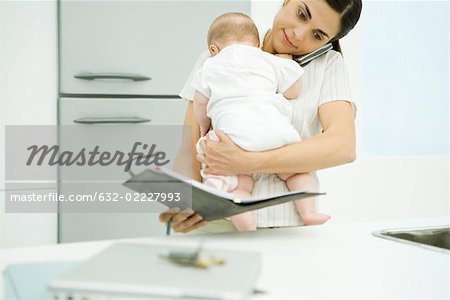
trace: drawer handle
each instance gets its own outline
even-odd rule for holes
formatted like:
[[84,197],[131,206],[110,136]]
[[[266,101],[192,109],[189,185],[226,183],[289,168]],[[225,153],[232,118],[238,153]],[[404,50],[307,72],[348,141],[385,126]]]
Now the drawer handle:
[[74,123],[87,124],[132,124],[150,122],[151,120],[146,118],[136,117],[84,117],[77,119],[73,120]]
[[149,77],[137,74],[119,73],[81,73],[73,76],[76,78],[86,80],[107,79],[119,79],[137,81],[142,81],[151,80],[151,78]]

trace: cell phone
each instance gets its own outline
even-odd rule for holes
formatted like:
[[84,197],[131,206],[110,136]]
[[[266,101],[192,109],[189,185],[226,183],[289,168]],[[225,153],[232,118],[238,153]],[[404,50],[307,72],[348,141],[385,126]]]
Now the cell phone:
[[329,43],[314,51],[310,53],[303,56],[294,57],[293,59],[301,65],[299,66],[303,66],[305,65],[314,59],[324,54],[333,48],[332,44]]

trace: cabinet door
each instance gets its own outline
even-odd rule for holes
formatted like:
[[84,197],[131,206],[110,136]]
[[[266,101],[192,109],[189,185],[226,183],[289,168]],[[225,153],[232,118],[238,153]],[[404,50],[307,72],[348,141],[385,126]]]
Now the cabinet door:
[[193,1],[189,0],[167,1],[88,1],[60,0],[60,92],[64,94],[86,94],[177,95],[181,89],[199,54],[207,49],[206,36],[210,23],[220,14],[230,11],[239,11],[250,14],[250,1]]
[[[0,202],[4,208],[0,210],[0,249],[4,248],[25,247],[40,245],[56,244],[57,236],[57,218],[56,213],[40,213],[36,212],[39,208],[35,205],[23,202],[18,205],[12,205],[16,208],[23,209],[20,213],[5,202],[10,201],[10,197],[14,197],[18,195],[48,195],[56,193],[56,189],[51,189],[41,188],[43,189],[15,190],[0,191]],[[33,206],[37,209],[34,212],[26,209]]]
[[[157,125],[169,125],[164,128],[172,128],[182,124],[187,103],[181,99],[98,99],[62,98],[59,103],[60,117],[60,135],[59,139],[61,149],[66,149],[67,144],[79,145],[86,145],[86,138],[90,135],[90,140],[111,142],[128,138],[127,133],[142,130]],[[150,210],[143,212],[123,212],[115,210],[108,211],[75,213],[67,211],[59,214],[58,230],[59,242],[71,242],[93,240],[155,236],[164,236],[166,226],[158,221],[158,213],[166,209],[163,205],[156,206]],[[59,192],[66,197],[70,195],[92,195],[96,192],[103,193],[116,193],[121,196],[133,192],[120,184],[130,178],[129,174],[123,171],[123,167],[114,168],[110,171],[95,170],[90,166],[86,171],[80,170],[75,176],[73,170],[60,168],[59,175]],[[177,143],[181,142],[181,136],[167,135],[163,132],[156,137],[150,134],[147,140],[160,139],[174,139],[174,151],[178,150]],[[77,134],[69,134],[73,127],[77,130]],[[168,156],[174,157],[174,152]],[[103,182],[97,184],[95,180]],[[105,132],[105,128],[111,128]]]

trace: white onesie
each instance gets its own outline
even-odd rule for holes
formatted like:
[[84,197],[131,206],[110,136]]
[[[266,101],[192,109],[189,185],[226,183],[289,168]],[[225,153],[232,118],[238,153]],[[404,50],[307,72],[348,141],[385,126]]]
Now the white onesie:
[[262,151],[276,148],[299,141],[300,137],[298,132],[291,124],[291,115],[292,111],[291,103],[281,95],[302,75],[303,69],[294,61],[267,53],[256,47],[234,44],[223,49],[217,55],[206,60],[203,66],[198,72],[193,80],[192,87],[209,98],[207,109],[207,115],[212,121],[212,128],[223,130],[238,145],[247,151]]
[[[233,44],[223,49],[217,55],[206,60],[202,67],[197,73],[192,83],[193,88],[208,97],[207,114],[211,119],[213,128],[221,130],[230,136],[233,141],[242,148],[249,151],[262,151],[281,147],[299,141],[301,136],[291,124],[291,116],[292,112],[291,103],[282,95],[303,73],[303,69],[294,61],[267,53],[258,48],[245,45]],[[201,172],[205,183],[224,191],[230,192],[237,187],[237,176],[227,176],[205,175]],[[202,154],[202,150],[197,143],[197,151]]]
[[[321,134],[324,129],[321,124],[318,112],[319,108],[335,101],[347,101],[352,107],[356,113],[357,108],[356,99],[352,96],[348,74],[344,59],[340,53],[332,50],[312,61],[304,68],[304,74],[300,77],[301,88],[299,97],[292,101],[293,109],[292,124],[297,129],[300,134],[302,139],[307,139]],[[261,209],[255,211],[256,222],[258,227],[271,227],[296,226],[303,225],[293,202],[290,202]],[[252,195],[256,197],[265,197],[278,193],[283,193],[288,191],[285,182],[278,178],[276,174],[257,173],[253,174],[254,184]],[[180,97],[188,101],[192,101],[195,91],[192,87],[192,82],[198,70],[202,67],[204,63],[210,56],[208,50],[204,50],[200,55],[180,93]]]

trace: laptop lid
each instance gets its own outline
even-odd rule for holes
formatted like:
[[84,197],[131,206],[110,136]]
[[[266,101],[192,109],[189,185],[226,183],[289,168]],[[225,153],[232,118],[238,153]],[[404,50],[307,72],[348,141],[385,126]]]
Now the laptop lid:
[[49,285],[49,293],[58,294],[63,293],[67,295],[71,293],[80,297],[96,294],[101,294],[119,298],[134,296],[139,297],[174,298],[233,299],[243,299],[249,296],[253,290],[261,267],[261,255],[257,252],[216,250],[202,249],[201,257],[207,259],[212,257],[223,260],[223,264],[213,265],[206,268],[195,267],[176,263],[168,259],[169,253],[192,253],[197,249],[143,244],[131,244],[119,243],[111,246],[100,253],[51,281]]

